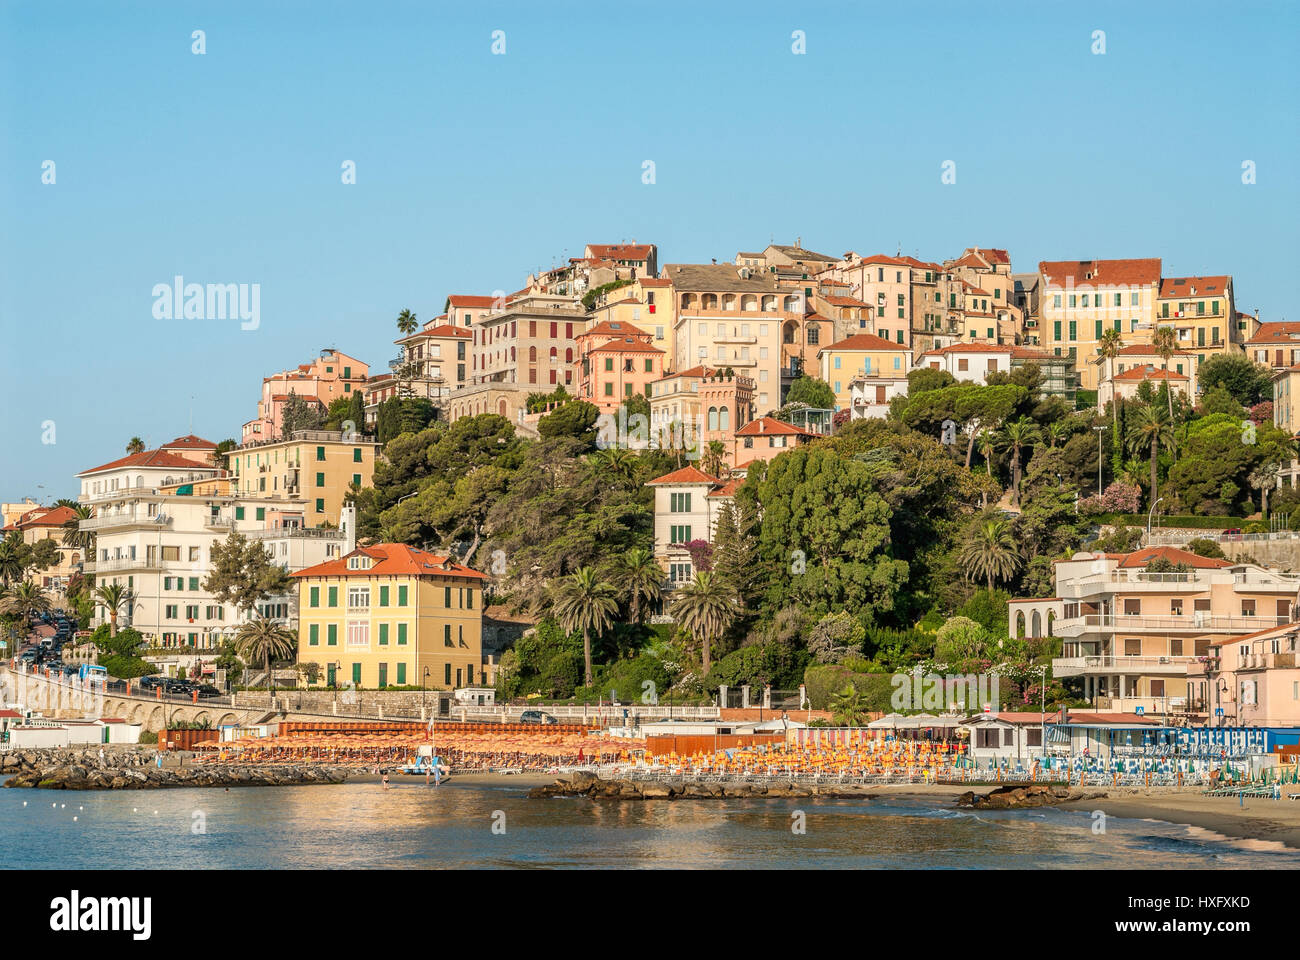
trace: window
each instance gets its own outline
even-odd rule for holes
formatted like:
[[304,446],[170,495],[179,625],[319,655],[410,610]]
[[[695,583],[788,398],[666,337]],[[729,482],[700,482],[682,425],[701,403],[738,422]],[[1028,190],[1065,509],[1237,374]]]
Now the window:
[[362,665],[358,662],[354,662],[352,665],[352,680],[355,687],[360,687],[362,681],[361,680]]
[[690,525],[670,525],[670,544],[684,544],[690,541],[691,537],[691,529]]
[[368,610],[370,606],[370,592],[368,587],[349,587],[347,597],[349,610]]
[[389,606],[389,587],[385,585],[379,587],[379,607],[385,607]]
[[328,588],[328,606],[333,608],[338,606],[338,586],[332,586]]
[[396,674],[397,677],[396,682],[398,686],[402,686],[406,685],[406,669],[407,665],[404,663],[398,663],[396,669],[397,673]]
[[325,446],[318,446],[316,449],[316,459],[318,462],[322,462],[326,459]]
[[327,625],[327,646],[337,646],[337,624],[332,623]]
[[444,646],[449,647],[453,647],[454,645],[451,636],[451,628],[450,624],[444,624]]
[[389,624],[385,623],[379,624],[378,641],[379,645],[384,646],[388,645],[389,641]]
[[315,501],[315,513],[323,513],[325,508],[324,505],[324,498],[317,498]]
[[311,624],[309,627],[309,646],[319,646],[319,624]]
[[1124,640],[1124,648],[1125,656],[1139,656],[1141,653],[1141,639],[1128,638]]
[[691,493],[674,493],[670,494],[670,511],[675,513],[682,512],[690,512],[691,508]]
[[398,606],[404,607],[408,605],[408,586],[404,585],[400,585],[398,588]]
[[447,686],[451,684],[451,667],[450,663],[444,664],[444,682]]
[[313,608],[319,607],[320,595],[320,587],[311,587],[309,590],[309,606]]
[[354,448],[353,453],[353,461],[357,463],[362,463],[362,448]]

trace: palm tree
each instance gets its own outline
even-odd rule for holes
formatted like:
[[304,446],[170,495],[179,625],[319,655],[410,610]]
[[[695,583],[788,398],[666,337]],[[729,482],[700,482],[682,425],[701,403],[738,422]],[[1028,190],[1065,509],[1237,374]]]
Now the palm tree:
[[131,438],[125,448],[128,455],[133,455],[141,453],[145,451],[145,445],[142,439],[137,436]]
[[273,699],[274,681],[271,665],[273,659],[285,659],[293,656],[296,649],[296,639],[293,633],[272,619],[263,617],[247,621],[238,628],[235,639],[235,646],[238,653],[245,662],[254,662],[259,659],[264,662],[268,678],[268,695]]
[[710,441],[701,461],[701,468],[703,472],[713,477],[721,478],[727,469],[725,444],[719,440]]
[[869,717],[869,713],[861,695],[856,689],[855,683],[850,682],[844,689],[831,695],[830,702],[830,711],[835,725],[851,727],[863,725]]
[[400,332],[404,337],[413,334],[417,328],[418,324],[415,314],[408,309],[403,309],[399,315],[397,322],[397,326]]
[[591,635],[593,630],[600,633],[609,628],[618,609],[615,588],[598,578],[596,571],[590,567],[582,567],[561,582],[554,603],[554,610],[562,628],[568,633],[581,629],[583,637],[585,677],[583,685],[591,685],[593,678]]
[[1073,434],[1073,427],[1068,419],[1063,418],[1049,422],[1043,430],[1049,442],[1049,447],[1054,449],[1058,441],[1063,441]]
[[1115,369],[1115,359],[1123,348],[1124,344],[1120,332],[1114,328],[1110,328],[1103,331],[1099,341],[1098,350],[1101,357],[1110,362],[1110,366],[1112,385],[1112,398],[1110,403],[1112,410],[1112,430],[1117,432],[1118,426],[1118,395],[1113,388]]
[[640,461],[638,456],[626,447],[614,446],[598,450],[593,456],[592,465],[614,478],[616,485],[628,488],[635,486],[636,470]]
[[132,591],[117,584],[106,584],[98,587],[94,590],[93,598],[108,609],[108,613],[110,620],[110,637],[116,637],[118,614],[124,603],[129,611],[134,598]]
[[1020,504],[1021,452],[1023,448],[1032,444],[1039,436],[1039,431],[1033,421],[1026,417],[1006,423],[1002,428],[1000,445],[1006,447],[1011,453],[1012,483],[1012,502],[1017,508]]
[[51,608],[50,602],[40,587],[30,580],[25,580],[10,591],[0,602],[0,614],[18,617],[25,623],[30,623],[38,613],[48,612]]
[[696,572],[694,580],[681,587],[672,608],[674,618],[682,625],[701,646],[703,671],[706,675],[711,667],[711,644],[720,640],[735,618],[736,610],[733,594],[724,581],[715,577],[711,571]]
[[628,596],[632,623],[642,623],[641,613],[643,604],[652,604],[661,598],[664,579],[664,572],[654,558],[652,551],[644,548],[633,548],[618,563],[618,580]]
[[968,535],[957,561],[964,567],[967,579],[984,579],[990,595],[993,591],[995,580],[1005,580],[1010,578],[1020,566],[1021,560],[1011,528],[1006,519],[1000,516],[982,518]]
[[26,552],[26,546],[21,533],[15,531],[0,540],[0,584],[8,584],[23,578],[27,565],[25,556]]
[[1266,462],[1255,468],[1249,475],[1249,482],[1252,488],[1259,490],[1261,494],[1261,518],[1266,520],[1268,513],[1268,504],[1269,490],[1275,486],[1282,466],[1276,462]]
[[1149,503],[1155,503],[1157,496],[1157,474],[1158,454],[1161,447],[1170,451],[1176,446],[1176,436],[1171,417],[1158,407],[1152,404],[1142,404],[1135,412],[1129,424],[1128,444],[1130,453],[1137,455],[1149,449],[1150,488]]
[[93,550],[95,535],[92,531],[81,529],[80,524],[91,516],[91,508],[74,502],[70,507],[75,516],[65,523],[62,538],[62,545],[79,549],[88,554]]
[[[1152,345],[1155,350],[1162,358],[1164,371],[1168,371],[1170,358],[1177,350],[1177,343],[1176,330],[1171,326],[1167,325],[1158,327],[1153,336]],[[1172,394],[1173,390],[1171,381],[1166,376],[1165,383],[1168,400],[1168,412],[1170,421],[1173,420]]]

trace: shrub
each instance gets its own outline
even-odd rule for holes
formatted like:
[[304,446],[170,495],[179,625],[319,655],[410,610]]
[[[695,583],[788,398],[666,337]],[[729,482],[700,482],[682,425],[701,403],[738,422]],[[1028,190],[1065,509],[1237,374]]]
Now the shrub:
[[1081,499],[1077,505],[1080,515],[1092,515],[1110,513],[1135,513],[1139,508],[1141,497],[1141,488],[1119,481],[1110,484],[1101,496],[1094,495]]

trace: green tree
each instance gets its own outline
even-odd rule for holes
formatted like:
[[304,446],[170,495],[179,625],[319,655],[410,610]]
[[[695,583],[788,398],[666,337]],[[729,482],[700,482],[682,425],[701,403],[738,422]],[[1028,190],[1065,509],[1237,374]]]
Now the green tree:
[[232,531],[224,541],[212,543],[211,552],[211,571],[202,583],[203,589],[212,594],[217,601],[234,605],[244,615],[251,614],[258,605],[272,596],[287,593],[293,582],[286,570],[275,563],[271,554],[260,542],[248,540],[243,534]]
[[854,683],[850,682],[841,690],[831,695],[829,706],[833,721],[837,726],[850,727],[863,726],[869,718],[869,713],[861,695]]
[[711,440],[701,459],[701,470],[708,475],[721,478],[726,472],[728,467],[725,444],[719,440]]
[[538,432],[542,438],[561,437],[572,437],[582,442],[587,450],[595,447],[596,434],[595,425],[599,415],[599,409],[586,401],[576,400],[565,404],[550,414],[541,418],[538,423]]
[[145,445],[142,439],[138,437],[132,437],[128,442],[125,449],[128,455],[135,455],[144,452]]
[[135,600],[135,595],[130,589],[114,583],[101,585],[96,588],[93,595],[96,601],[107,609],[110,622],[110,637],[116,635],[119,612],[124,605],[130,610]]
[[1006,519],[1000,516],[987,516],[977,520],[967,535],[959,556],[959,562],[965,570],[968,579],[985,581],[988,591],[992,593],[995,581],[1011,579],[1021,564],[1012,530]]
[[673,617],[701,648],[702,670],[706,675],[711,668],[711,646],[720,640],[735,619],[735,605],[733,595],[725,582],[716,578],[712,572],[703,571],[696,574],[693,581],[682,586],[678,589],[672,608]]
[[50,600],[36,583],[28,580],[20,583],[6,594],[0,601],[0,613],[17,618],[24,623],[31,624],[39,614],[47,612],[51,609]]
[[618,582],[628,598],[631,619],[634,624],[642,624],[644,608],[661,600],[664,572],[654,557],[652,549],[635,548],[622,557],[616,567]]
[[290,659],[295,655],[297,640],[293,633],[272,619],[259,617],[240,624],[235,637],[235,646],[239,656],[248,661],[263,661],[267,673],[269,699],[274,697],[274,676],[272,670],[272,660]]
[[1129,451],[1137,456],[1144,450],[1149,451],[1150,489],[1149,505],[1157,501],[1157,474],[1159,449],[1171,450],[1177,441],[1171,418],[1160,408],[1151,404],[1143,404],[1134,411],[1129,428]]
[[820,409],[833,409],[835,405],[835,395],[829,384],[819,379],[802,374],[791,383],[785,401],[787,405],[794,403],[805,403],[810,407]]
[[416,331],[418,324],[415,314],[408,309],[403,309],[399,315],[396,322],[399,331],[403,337],[407,337],[411,335]]
[[600,579],[592,567],[582,567],[559,584],[553,604],[556,617],[566,632],[581,631],[583,639],[584,685],[591,685],[593,672],[591,633],[603,633],[612,625],[618,606],[614,587]]
[[1022,417],[1017,420],[1006,423],[1003,427],[999,439],[999,445],[1009,450],[1011,454],[1012,486],[1012,503],[1018,508],[1020,504],[1021,452],[1024,448],[1033,444],[1039,437],[1039,430],[1032,420]]
[[[1172,325],[1162,325],[1157,327],[1152,340],[1152,345],[1156,353],[1162,357],[1162,369],[1169,371],[1169,361],[1177,350],[1177,333]],[[1172,390],[1166,390],[1168,405],[1168,415],[1171,423],[1175,417],[1172,402]]]
[[1245,354],[1225,352],[1211,355],[1199,366],[1197,372],[1198,380],[1206,390],[1222,384],[1241,407],[1248,407],[1265,400],[1272,400],[1271,369],[1255,362]]

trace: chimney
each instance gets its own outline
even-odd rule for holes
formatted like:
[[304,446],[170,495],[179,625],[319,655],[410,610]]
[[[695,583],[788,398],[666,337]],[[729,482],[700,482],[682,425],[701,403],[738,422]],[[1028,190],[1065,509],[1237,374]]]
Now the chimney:
[[760,419],[759,421],[760,433],[765,432],[765,419]]
[[802,249],[801,237],[797,236],[794,244],[796,248]]
[[344,535],[344,545],[343,556],[348,555],[356,549],[355,512],[355,506],[348,505],[342,508],[340,512],[340,530]]

